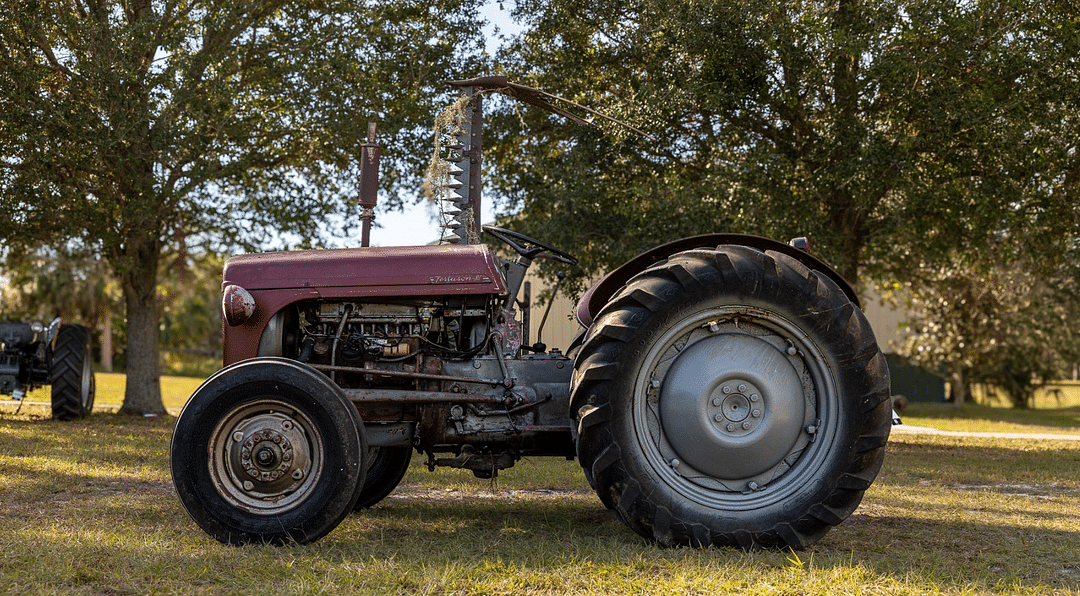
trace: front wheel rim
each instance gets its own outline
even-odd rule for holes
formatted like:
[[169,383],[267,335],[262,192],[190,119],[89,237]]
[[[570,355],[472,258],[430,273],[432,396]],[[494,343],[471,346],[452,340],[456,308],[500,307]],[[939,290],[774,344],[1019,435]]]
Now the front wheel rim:
[[308,415],[285,402],[271,398],[265,398],[233,407],[212,430],[208,447],[209,468],[215,489],[230,505],[256,515],[276,515],[293,509],[310,497],[318,485],[324,462],[323,441],[316,425]]
[[750,510],[780,503],[811,484],[830,457],[839,422],[839,400],[828,360],[814,341],[794,323],[775,312],[752,306],[730,305],[695,311],[668,328],[653,344],[635,381],[634,430],[647,462],[661,480],[684,497],[718,510]]
[[80,405],[85,413],[89,413],[92,407],[93,388],[93,373],[88,352],[84,357],[80,379],[79,392]]

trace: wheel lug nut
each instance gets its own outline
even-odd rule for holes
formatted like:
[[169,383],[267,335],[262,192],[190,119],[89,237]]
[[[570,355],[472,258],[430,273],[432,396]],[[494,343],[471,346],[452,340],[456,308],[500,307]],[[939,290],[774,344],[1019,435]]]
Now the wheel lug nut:
[[759,394],[754,393],[752,394],[751,394],[749,398],[751,402],[757,402],[760,398]]
[[726,427],[726,429],[728,432],[732,432],[735,430],[735,426],[734,423],[728,423]]
[[717,422],[722,422],[723,420],[723,416],[719,413],[714,415],[714,420]]
[[753,409],[751,413],[751,416],[755,418],[759,418],[761,415],[761,411],[757,409]]
[[747,430],[749,429],[751,425],[748,421],[744,421],[741,426],[743,430]]
[[740,393],[744,393],[747,389],[747,385],[743,384],[739,384],[738,386],[738,390]]
[[730,394],[732,391],[731,387],[727,385],[726,385],[722,387],[722,392],[725,394]]
[[722,400],[718,397],[714,397],[712,400],[712,405],[718,407],[722,404]]

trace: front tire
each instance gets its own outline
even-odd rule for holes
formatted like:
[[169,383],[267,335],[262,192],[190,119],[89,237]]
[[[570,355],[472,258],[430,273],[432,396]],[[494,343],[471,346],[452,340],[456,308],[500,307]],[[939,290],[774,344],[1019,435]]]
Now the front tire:
[[706,545],[807,547],[852,513],[881,467],[890,426],[888,367],[864,316],[835,283],[783,254],[727,244],[714,250],[693,250],[678,254],[636,276],[601,310],[577,357],[572,385],[571,415],[576,424],[578,458],[601,500],[638,534],[664,545]]
[[173,482],[184,508],[202,529],[225,544],[313,542],[332,530],[352,510],[364,478],[363,455],[368,449],[357,409],[325,375],[294,361],[278,358],[256,358],[235,364],[216,373],[203,383],[187,402],[176,423],[170,449]]
[[92,411],[95,395],[95,379],[92,369],[89,343],[90,337],[89,330],[81,325],[60,325],[58,332],[50,370],[51,394],[51,412],[54,419],[67,421],[82,418],[89,415]]
[[361,491],[354,508],[356,510],[366,509],[373,506],[392,493],[407,472],[412,456],[412,448],[408,446],[374,447],[369,452],[370,465],[367,470]]

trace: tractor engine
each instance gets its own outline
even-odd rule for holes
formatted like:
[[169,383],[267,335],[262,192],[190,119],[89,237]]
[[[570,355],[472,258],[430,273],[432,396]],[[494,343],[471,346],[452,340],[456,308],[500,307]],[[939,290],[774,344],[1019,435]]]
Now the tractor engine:
[[370,363],[388,364],[415,361],[419,355],[464,359],[481,352],[492,339],[493,332],[487,321],[494,319],[493,305],[480,297],[473,305],[460,302],[456,305],[426,301],[407,303],[367,303],[313,302],[297,304],[297,335],[286,339],[295,342],[295,358],[304,363],[355,367]]
[[280,311],[268,324],[260,345],[260,355],[280,356],[301,362],[325,373],[359,409],[371,447],[413,447],[427,454],[429,468],[439,465],[470,469],[479,477],[490,478],[525,455],[574,456],[566,407],[572,362],[556,350],[540,354],[521,353],[522,330],[513,310],[505,310],[502,298],[493,294],[371,302],[311,300],[298,302]]

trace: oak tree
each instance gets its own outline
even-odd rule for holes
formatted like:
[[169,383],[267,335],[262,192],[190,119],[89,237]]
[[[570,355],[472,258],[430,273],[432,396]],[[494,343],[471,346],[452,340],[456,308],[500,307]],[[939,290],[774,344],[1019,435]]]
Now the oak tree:
[[502,66],[516,78],[621,118],[650,133],[651,138],[634,137],[601,122],[607,134],[557,122],[542,113],[506,109],[494,135],[496,187],[519,227],[581,255],[592,272],[611,268],[651,245],[685,235],[719,231],[751,232],[785,239],[802,234],[856,286],[865,279],[908,280],[918,267],[945,262],[958,250],[965,255],[987,249],[1001,233],[1049,238],[1077,233],[1080,112],[1080,17],[1074,3],[1027,0],[968,2],[953,0],[820,1],[680,0],[520,0],[513,13],[524,28],[502,51]]
[[440,80],[474,74],[482,42],[476,16],[477,0],[79,0],[2,0],[0,7],[0,214],[0,244],[10,247],[78,242],[105,260],[123,291],[127,321],[127,388],[122,412],[137,414],[164,413],[160,394],[158,341],[160,317],[156,296],[163,254],[200,246],[219,251],[240,247],[317,244],[327,237],[327,229],[351,214],[355,157],[367,120],[381,120],[381,131],[390,136],[383,188],[399,201],[394,191],[411,187],[424,160],[422,133],[435,110]]

